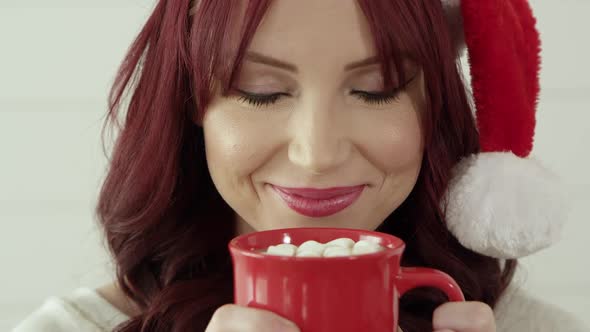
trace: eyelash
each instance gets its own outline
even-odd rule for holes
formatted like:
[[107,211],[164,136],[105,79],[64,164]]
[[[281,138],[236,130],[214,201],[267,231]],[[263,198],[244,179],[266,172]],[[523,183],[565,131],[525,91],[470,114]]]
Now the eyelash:
[[[404,86],[397,88],[390,92],[386,93],[375,93],[357,90],[352,90],[351,94],[356,96],[361,100],[372,105],[379,105],[391,103],[399,99],[400,94],[406,86]],[[285,93],[263,94],[256,94],[237,89],[236,91],[241,95],[237,96],[239,101],[246,102],[251,105],[257,107],[269,106],[275,103],[283,96],[290,96]]]
[[251,93],[238,89],[237,91],[240,95],[238,98],[239,101],[247,102],[250,105],[258,107],[271,105],[275,103],[283,96],[287,96],[289,95],[284,93],[264,94],[257,94]]

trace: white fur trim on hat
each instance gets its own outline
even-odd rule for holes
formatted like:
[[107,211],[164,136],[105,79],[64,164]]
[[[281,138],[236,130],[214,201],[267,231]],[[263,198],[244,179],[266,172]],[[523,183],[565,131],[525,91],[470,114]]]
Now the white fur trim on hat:
[[567,216],[565,191],[559,179],[536,160],[529,158],[520,158],[509,152],[487,152],[467,157],[455,166],[454,173],[445,200],[447,226],[463,246],[475,251],[492,257],[508,259],[526,256],[549,246],[560,238],[562,226]]

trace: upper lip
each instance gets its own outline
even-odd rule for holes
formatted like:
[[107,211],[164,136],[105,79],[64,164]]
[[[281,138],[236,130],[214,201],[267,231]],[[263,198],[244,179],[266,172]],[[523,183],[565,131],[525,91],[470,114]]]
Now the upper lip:
[[304,188],[284,187],[273,185],[274,188],[281,191],[291,195],[301,196],[302,197],[312,199],[327,199],[335,197],[341,196],[355,192],[360,190],[366,185],[361,185],[341,187],[333,187],[320,189],[318,188]]

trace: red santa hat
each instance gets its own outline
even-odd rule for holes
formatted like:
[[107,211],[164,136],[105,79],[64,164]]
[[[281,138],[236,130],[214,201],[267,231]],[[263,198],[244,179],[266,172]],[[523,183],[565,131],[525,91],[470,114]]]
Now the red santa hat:
[[539,93],[540,49],[539,34],[535,27],[536,21],[527,0],[442,0],[451,32],[457,45],[458,57],[466,48],[470,67],[472,95],[480,138],[481,153],[466,157],[456,165],[448,191],[442,204],[447,216],[447,227],[464,246],[482,254],[503,259],[523,257],[549,246],[560,238],[561,227],[567,216],[563,188],[558,177],[529,156],[533,146],[536,107]]

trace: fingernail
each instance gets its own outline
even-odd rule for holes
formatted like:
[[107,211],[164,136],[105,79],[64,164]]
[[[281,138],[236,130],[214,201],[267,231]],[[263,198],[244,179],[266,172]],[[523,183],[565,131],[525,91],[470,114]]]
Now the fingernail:
[[286,319],[279,319],[278,321],[280,326],[277,332],[300,332],[300,331],[296,324]]

